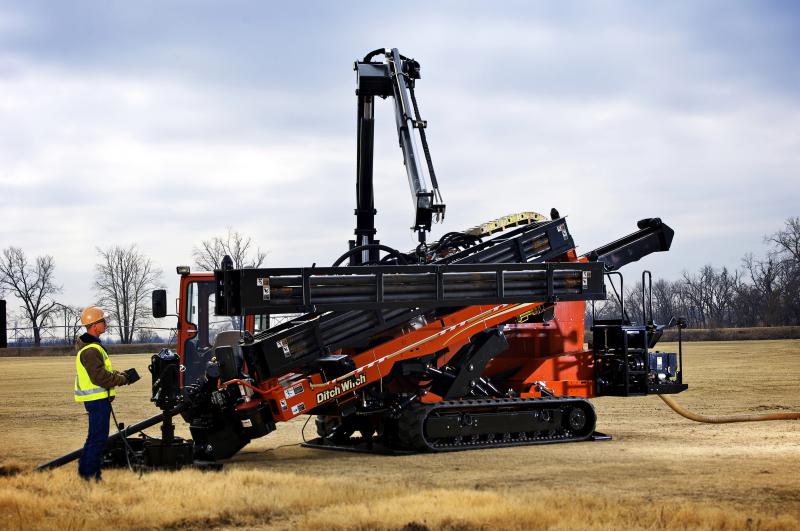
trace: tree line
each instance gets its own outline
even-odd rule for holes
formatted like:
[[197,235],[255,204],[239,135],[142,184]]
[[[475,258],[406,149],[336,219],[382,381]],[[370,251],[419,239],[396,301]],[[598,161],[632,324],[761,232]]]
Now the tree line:
[[[154,335],[146,326],[152,322],[150,293],[155,289],[163,288],[162,278],[163,273],[145,253],[132,244],[127,246],[113,246],[96,249],[96,261],[94,268],[93,292],[86,300],[103,308],[110,317],[110,330],[122,344],[152,339]],[[22,248],[11,246],[3,250],[0,259],[0,299],[11,295],[19,301],[18,317],[31,328],[33,344],[39,347],[43,338],[43,331],[49,328],[63,328],[65,341],[72,342],[82,333],[80,318],[83,307],[59,302],[58,297],[64,289],[56,282],[54,257],[50,255],[38,256],[30,260]],[[235,267],[260,267],[267,255],[259,249],[253,249],[252,239],[229,227],[226,235],[202,241],[193,251],[194,266],[206,271],[215,269],[226,254],[232,257]]]
[[[795,325],[800,324],[800,217],[790,217],[784,223],[783,228],[764,238],[769,247],[764,256],[758,258],[752,253],[744,254],[740,267],[733,270],[708,264],[693,273],[684,271],[678,280],[658,279],[652,282],[652,318],[649,306],[650,282],[646,280],[647,296],[643,305],[641,279],[626,289],[622,299],[625,313],[631,321],[640,323],[651,319],[658,323],[667,323],[671,317],[685,317],[690,328],[744,327]],[[595,305],[595,318],[619,318],[621,310],[619,299],[611,288],[608,300]]]

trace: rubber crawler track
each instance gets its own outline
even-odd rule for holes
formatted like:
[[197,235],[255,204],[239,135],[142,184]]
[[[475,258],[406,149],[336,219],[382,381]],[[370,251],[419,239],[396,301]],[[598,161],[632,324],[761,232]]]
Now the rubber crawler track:
[[[487,448],[580,441],[591,439],[597,419],[593,407],[587,400],[569,397],[544,397],[521,399],[473,399],[441,402],[429,404],[418,403],[408,408],[398,420],[398,439],[401,447],[413,451],[440,452]],[[475,428],[492,417],[528,413],[535,422],[535,428],[528,431],[515,430],[511,416],[502,430],[486,432]],[[437,421],[449,431],[447,437],[430,437],[432,424]],[[574,429],[569,422],[570,414],[582,418],[583,422],[579,429]]]

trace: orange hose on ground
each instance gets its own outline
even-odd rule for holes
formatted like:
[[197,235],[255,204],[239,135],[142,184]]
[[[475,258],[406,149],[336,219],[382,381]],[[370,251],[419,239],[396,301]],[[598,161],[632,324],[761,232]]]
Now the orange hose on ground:
[[678,404],[670,397],[666,395],[659,394],[658,396],[672,409],[680,415],[686,418],[697,422],[717,424],[740,422],[749,422],[779,420],[800,420],[800,412],[775,413],[755,414],[741,414],[718,416],[711,416],[701,415],[687,410]]

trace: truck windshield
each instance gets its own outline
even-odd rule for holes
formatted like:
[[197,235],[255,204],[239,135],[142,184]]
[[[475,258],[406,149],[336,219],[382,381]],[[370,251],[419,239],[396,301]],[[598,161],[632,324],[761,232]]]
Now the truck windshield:
[[215,310],[214,282],[193,282],[188,285],[186,316],[187,321],[197,326],[198,333],[196,338],[199,346],[206,347],[213,346],[216,335],[222,331],[241,330],[241,318],[218,315]]
[[185,383],[191,383],[203,376],[207,362],[211,359],[212,355],[211,351],[216,337],[220,332],[232,330],[241,330],[241,317],[231,317],[215,314],[214,281],[205,281],[203,282],[191,282],[187,288],[185,315],[187,322],[196,326],[197,332],[194,336],[185,341],[183,351],[184,355],[183,364],[186,368]]

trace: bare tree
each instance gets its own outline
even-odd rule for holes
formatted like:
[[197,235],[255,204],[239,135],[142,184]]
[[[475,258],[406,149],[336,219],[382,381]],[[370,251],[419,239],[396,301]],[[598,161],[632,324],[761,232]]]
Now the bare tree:
[[781,269],[779,277],[779,283],[781,292],[780,296],[781,316],[782,325],[792,325],[797,326],[800,322],[800,264],[785,264]]
[[117,246],[106,249],[97,249],[101,261],[96,265],[95,288],[98,295],[98,304],[108,312],[117,327],[121,343],[131,343],[137,327],[149,319],[149,303],[151,291],[161,287],[160,279],[162,274],[161,270],[155,267],[150,259],[140,252],[134,244],[126,248]]
[[740,277],[740,273],[736,271],[731,272],[724,266],[719,270],[711,267],[710,276],[709,297],[707,301],[709,319],[711,327],[720,327],[725,326],[730,323],[733,311],[734,303],[738,287],[741,283]]
[[624,296],[624,308],[627,319],[634,323],[643,323],[645,308],[642,307],[642,284],[641,280],[637,280],[633,286],[626,286]]
[[219,268],[222,258],[226,255],[230,256],[233,261],[234,268],[256,268],[262,265],[267,255],[258,248],[252,250],[252,239],[243,235],[229,226],[225,237],[215,237],[209,240],[204,240],[199,247],[193,248],[193,257],[196,266],[202,270],[211,271]]
[[707,277],[712,266],[708,265],[700,269],[698,275],[693,275],[685,271],[682,274],[682,294],[689,309],[689,315],[693,317],[698,326],[705,329],[708,325],[707,306],[706,302],[709,296],[708,287],[709,285]]
[[780,303],[780,324],[789,325],[796,325],[800,320],[800,217],[792,217],[785,220],[784,228],[765,239],[773,245],[774,256],[778,263],[778,276],[777,281]]
[[52,256],[48,255],[36,257],[35,264],[30,264],[23,250],[13,246],[3,250],[3,255],[0,261],[0,286],[11,293],[21,301],[25,317],[31,324],[33,332],[35,345],[39,346],[41,342],[41,329],[55,304],[51,298],[62,290],[54,282],[54,260]]
[[733,317],[731,325],[735,327],[751,327],[760,326],[764,324],[762,317],[761,296],[758,289],[754,286],[746,282],[742,282],[738,288],[734,303]]
[[61,330],[60,336],[63,336],[65,343],[70,344],[74,343],[77,338],[80,334],[82,327],[80,320],[83,309],[79,307],[56,302],[56,306],[50,314],[50,325]]
[[680,316],[679,301],[678,292],[679,288],[675,283],[659,278],[653,284],[653,309],[654,315],[653,319],[660,324],[665,324],[669,322],[671,318]]
[[702,267],[696,275],[691,275],[686,272],[683,273],[682,284],[682,289],[688,309],[688,314],[696,317],[698,325],[702,327],[720,327],[730,324],[735,304],[735,300],[741,284],[740,274],[738,271],[730,272],[725,266],[718,270],[709,264]]
[[754,303],[759,309],[759,324],[770,326],[778,323],[780,310],[779,303],[780,296],[778,282],[780,270],[779,262],[774,253],[768,253],[766,260],[756,260],[752,253],[748,253],[743,259],[743,265],[748,272],[754,289],[752,293],[755,297]]
[[788,254],[788,258],[796,263],[800,263],[800,217],[790,217],[785,222],[785,227],[767,238],[767,241],[775,244],[778,248],[778,252],[782,254]]
[[144,328],[140,328],[137,332],[136,337],[138,343],[154,343],[158,342],[159,338],[157,334],[151,329]]

